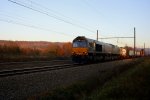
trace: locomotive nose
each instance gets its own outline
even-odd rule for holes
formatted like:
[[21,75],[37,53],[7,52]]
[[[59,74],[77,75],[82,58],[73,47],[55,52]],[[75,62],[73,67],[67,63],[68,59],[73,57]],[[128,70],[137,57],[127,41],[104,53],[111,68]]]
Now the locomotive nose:
[[75,55],[88,55],[88,51],[87,48],[73,48],[72,54]]

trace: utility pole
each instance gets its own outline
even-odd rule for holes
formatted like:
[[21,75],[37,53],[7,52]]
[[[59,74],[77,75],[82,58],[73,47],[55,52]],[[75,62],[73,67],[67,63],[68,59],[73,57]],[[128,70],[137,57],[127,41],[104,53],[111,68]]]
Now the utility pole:
[[136,35],[135,26],[134,29],[134,56],[136,56],[135,52],[136,46]]
[[150,56],[150,48],[148,48],[148,56]]
[[144,57],[145,55],[145,42],[144,44]]
[[98,40],[98,29],[97,31],[97,42]]

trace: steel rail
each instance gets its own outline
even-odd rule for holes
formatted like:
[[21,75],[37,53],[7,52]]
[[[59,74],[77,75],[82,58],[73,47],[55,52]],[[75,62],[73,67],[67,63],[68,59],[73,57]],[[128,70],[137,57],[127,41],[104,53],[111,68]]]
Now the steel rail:
[[38,72],[47,71],[56,70],[68,68],[77,67],[77,64],[66,64],[62,65],[55,65],[51,66],[37,67],[29,68],[19,69],[5,70],[0,71],[0,77],[12,76],[17,75],[26,74]]
[[45,63],[58,62],[70,61],[72,60],[52,60],[50,61],[33,61],[21,62],[3,62],[1,63],[0,61],[0,65],[4,65],[13,64],[22,64],[35,63]]

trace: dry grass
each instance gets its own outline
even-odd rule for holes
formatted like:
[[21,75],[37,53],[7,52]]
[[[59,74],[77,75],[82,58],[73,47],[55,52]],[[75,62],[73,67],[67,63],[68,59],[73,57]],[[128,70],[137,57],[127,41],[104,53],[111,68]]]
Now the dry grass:
[[150,58],[146,58],[142,63],[137,65],[131,69],[117,77],[106,83],[103,87],[98,89],[96,93],[93,94],[89,97],[85,99],[94,100],[150,100],[150,96],[149,98],[150,92]]

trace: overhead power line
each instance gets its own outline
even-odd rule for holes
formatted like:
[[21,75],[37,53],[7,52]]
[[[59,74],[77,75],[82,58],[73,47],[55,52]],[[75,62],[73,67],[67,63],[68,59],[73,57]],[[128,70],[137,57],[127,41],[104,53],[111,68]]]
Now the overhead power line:
[[0,21],[9,23],[14,24],[20,25],[32,28],[40,30],[49,31],[57,33],[63,35],[72,37],[72,35],[67,34],[60,32],[49,29],[36,26],[32,25],[29,25],[22,23],[17,22],[12,20],[0,19]]
[[133,37],[107,37],[105,38],[98,38],[101,39],[108,39],[119,38],[135,38]]
[[83,2],[89,7],[92,9],[94,10],[92,11],[94,11],[98,14],[99,14],[100,17],[102,14],[99,10],[87,1],[86,0],[82,0],[82,2]]
[[81,22],[72,18],[65,15],[59,12],[53,10],[47,7],[43,6],[43,5],[31,0],[26,0],[30,2],[32,6],[34,5],[44,9],[48,11],[50,11],[50,12],[63,17],[78,23],[80,24],[84,24],[84,26],[85,26],[91,29],[92,26],[87,25]]
[[[35,6],[29,6],[28,4],[18,0],[9,0],[7,1],[11,2],[15,4],[23,7],[37,12],[47,16],[58,20],[64,22],[68,24],[71,24],[72,25],[88,31],[94,33],[95,33],[97,32],[90,29],[85,27],[86,26],[79,25],[70,21],[70,20],[69,21],[58,16],[59,15],[60,15],[67,18],[73,20],[72,18],[65,16],[62,14],[54,11],[46,7],[42,6],[42,5],[32,1],[32,4],[39,6],[40,6],[40,9],[38,8],[35,8]],[[61,34],[67,35],[69,34],[65,34],[61,32],[57,32],[49,29],[42,28],[37,26],[31,25],[20,23],[17,22],[17,23],[13,21],[14,22],[10,21],[4,21],[7,22],[11,23],[25,26],[38,29],[47,31],[51,31]],[[55,13],[55,15],[51,14],[49,14],[50,11],[54,13]],[[91,6],[88,2],[86,3],[92,7],[92,4]],[[45,10],[41,9],[42,8],[47,9]],[[118,40],[117,43],[119,43]],[[32,0],[27,0],[30,1]],[[92,8],[95,9],[97,8]],[[105,37],[107,37],[105,39],[108,37],[104,36]],[[102,39],[101,37],[100,39]]]
[[94,33],[92,32],[96,32],[94,31],[89,29],[83,26],[75,24],[69,21],[67,21],[63,19],[56,16],[53,16],[49,14],[46,12],[40,11],[42,10],[35,9],[26,5],[20,3],[12,0],[8,0],[8,1],[18,5],[29,9],[40,13],[48,16],[58,20],[72,25],[78,27],[82,29],[84,29],[88,31]]

